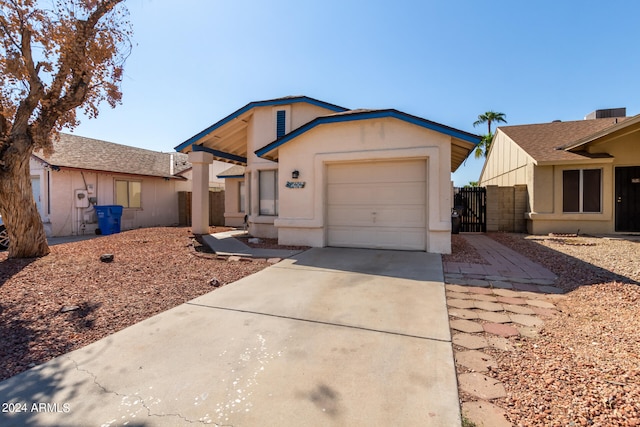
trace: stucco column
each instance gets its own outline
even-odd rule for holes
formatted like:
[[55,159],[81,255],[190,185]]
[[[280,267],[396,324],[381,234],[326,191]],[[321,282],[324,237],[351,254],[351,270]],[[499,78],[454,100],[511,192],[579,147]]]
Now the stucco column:
[[213,163],[213,158],[212,154],[201,151],[189,152],[189,160],[192,165],[192,233],[197,234],[208,234],[209,226],[209,164]]

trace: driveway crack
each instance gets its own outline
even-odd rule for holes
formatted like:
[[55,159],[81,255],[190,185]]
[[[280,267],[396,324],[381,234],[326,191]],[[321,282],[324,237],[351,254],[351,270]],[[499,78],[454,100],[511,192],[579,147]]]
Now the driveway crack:
[[[97,375],[90,371],[81,367],[73,358],[68,358],[74,365],[76,370],[85,374],[91,377],[94,383],[102,392],[120,397],[122,399],[134,398],[140,401],[141,406],[146,410],[148,417],[159,417],[157,418],[173,417],[178,418],[186,423],[195,424],[210,424],[210,422],[206,420],[192,420],[178,413],[167,413],[161,414],[153,413],[151,408],[148,405],[144,398],[137,394],[132,395],[120,393],[116,391],[108,389],[98,381]],[[213,424],[218,427],[223,427],[218,424]]]

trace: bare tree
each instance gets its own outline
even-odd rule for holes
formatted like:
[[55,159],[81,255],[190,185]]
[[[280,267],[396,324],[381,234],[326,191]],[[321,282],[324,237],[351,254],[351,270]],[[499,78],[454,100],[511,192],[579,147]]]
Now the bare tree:
[[49,2],[34,0],[0,0],[0,211],[9,235],[9,257],[16,258],[44,256],[49,253],[46,237],[32,194],[29,163],[32,152],[38,148],[49,154],[53,148],[53,141],[62,128],[72,129],[78,125],[77,110],[81,111],[90,118],[97,117],[99,104],[105,100],[112,108],[121,102],[121,82],[124,62],[130,51],[131,27],[128,18],[128,10],[121,4],[122,0],[56,0]]

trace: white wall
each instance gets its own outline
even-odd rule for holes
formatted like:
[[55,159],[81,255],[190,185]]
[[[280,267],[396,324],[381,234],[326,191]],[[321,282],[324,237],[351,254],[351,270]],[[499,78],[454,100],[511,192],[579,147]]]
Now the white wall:
[[89,188],[89,197],[97,197],[97,205],[115,205],[115,179],[141,181],[141,209],[124,209],[121,224],[122,230],[144,227],[177,225],[178,221],[178,189],[184,182],[153,177],[128,176],[89,171],[65,170],[55,171],[42,168],[39,162],[32,160],[31,176],[40,176],[42,210],[41,214],[48,236],[62,236],[94,233],[98,226],[95,211],[92,207],[76,208],[76,190],[84,190]]
[[[336,123],[329,125],[321,125],[280,147],[279,152],[279,164],[280,214],[274,225],[278,228],[279,241],[283,244],[305,244],[313,246],[326,246],[325,225],[326,165],[335,162],[404,159],[427,159],[428,170],[427,187],[428,196],[427,207],[427,250],[431,252],[450,253],[450,207],[451,203],[450,170],[451,141],[449,136],[395,119],[381,119]],[[293,170],[300,171],[299,181],[307,182],[304,189],[285,188]]]

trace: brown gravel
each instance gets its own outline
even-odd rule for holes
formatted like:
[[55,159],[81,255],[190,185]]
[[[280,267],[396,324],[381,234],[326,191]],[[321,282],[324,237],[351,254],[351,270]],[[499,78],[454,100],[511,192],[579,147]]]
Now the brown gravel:
[[[209,282],[215,278],[222,286],[269,266],[264,259],[250,262],[230,262],[207,253],[191,234],[188,228],[149,228],[129,231],[85,241],[52,246],[50,255],[37,259],[7,260],[7,252],[0,253],[0,362],[0,381],[52,358],[88,344],[133,324],[215,289]],[[99,260],[100,254],[114,254],[114,262],[104,263]],[[78,306],[77,310],[62,312],[62,307]]]
[[452,253],[441,256],[444,262],[463,262],[475,264],[487,264],[486,260],[482,257],[474,247],[468,244],[464,238],[460,235],[452,234],[451,239]]
[[491,352],[500,367],[489,374],[505,385],[508,397],[491,402],[507,410],[507,418],[516,426],[640,426],[640,318],[639,314],[640,296],[640,261],[636,258],[640,251],[640,242],[627,240],[589,237],[548,237],[507,234],[489,234],[492,238],[542,264],[558,275],[562,287],[573,290],[555,302],[561,313],[553,318],[547,318],[538,338],[510,338],[515,351],[509,352],[495,350]]

